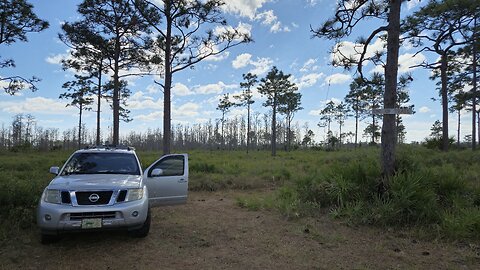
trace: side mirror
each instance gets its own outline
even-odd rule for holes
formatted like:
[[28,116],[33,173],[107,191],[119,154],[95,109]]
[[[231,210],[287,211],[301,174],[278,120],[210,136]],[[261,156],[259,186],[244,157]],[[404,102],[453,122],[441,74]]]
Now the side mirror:
[[52,175],[53,174],[58,175],[59,169],[59,167],[53,166],[55,167],[51,167],[49,171]]
[[151,173],[151,177],[157,177],[163,175],[163,170],[158,168],[154,169],[153,169]]

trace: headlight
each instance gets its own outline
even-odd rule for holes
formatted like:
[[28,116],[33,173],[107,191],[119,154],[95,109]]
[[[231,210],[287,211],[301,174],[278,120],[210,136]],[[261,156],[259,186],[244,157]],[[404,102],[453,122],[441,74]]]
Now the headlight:
[[59,190],[51,189],[45,189],[43,196],[44,197],[44,201],[50,203],[61,204],[61,197],[60,192]]
[[136,189],[129,189],[127,193],[127,195],[125,201],[133,201],[142,199],[143,195],[143,188],[138,188]]

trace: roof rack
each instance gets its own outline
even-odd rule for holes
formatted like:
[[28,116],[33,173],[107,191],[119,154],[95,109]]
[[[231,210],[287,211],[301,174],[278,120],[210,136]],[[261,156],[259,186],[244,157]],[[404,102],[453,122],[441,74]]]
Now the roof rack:
[[106,145],[93,145],[87,146],[84,148],[85,150],[90,149],[100,149],[98,148],[107,149],[117,149],[122,150],[135,151],[135,148],[130,146],[120,145],[108,144]]

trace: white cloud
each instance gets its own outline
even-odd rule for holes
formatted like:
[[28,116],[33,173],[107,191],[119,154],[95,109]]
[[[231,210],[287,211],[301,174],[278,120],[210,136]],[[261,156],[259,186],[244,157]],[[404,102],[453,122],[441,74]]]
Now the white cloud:
[[269,0],[230,0],[225,2],[224,8],[227,12],[239,15],[243,17],[246,17],[252,20],[254,19],[258,9],[262,7],[265,3],[269,2]]
[[261,21],[262,24],[265,25],[271,25],[275,23],[278,19],[276,15],[274,15],[273,10],[269,10],[264,12],[263,12],[256,15],[255,19]]
[[199,115],[198,109],[199,111],[200,107],[197,103],[189,102],[187,103],[186,103],[177,108],[175,106],[173,109],[173,115],[176,117],[191,117]]
[[320,114],[322,110],[323,109],[319,109],[317,110],[313,110],[309,111],[309,112],[308,114],[313,116],[317,116],[320,115]]
[[348,74],[336,73],[325,78],[325,83],[328,84],[343,84],[343,83],[351,81],[352,79],[351,75]]
[[269,10],[262,12],[258,13],[257,11],[262,7],[264,3],[270,2],[272,0],[230,0],[225,3],[223,9],[227,12],[235,14],[249,19],[252,21],[260,21],[261,25],[270,26],[270,32],[276,33],[281,32],[290,32],[291,30],[288,26],[284,26],[278,19],[273,10]]
[[399,73],[403,73],[408,72],[414,69],[419,68],[417,67],[412,67],[420,64],[426,61],[426,57],[421,53],[419,53],[415,55],[410,53],[405,53],[407,54],[400,55],[399,58]]
[[29,85],[23,82],[19,82],[18,85],[20,91],[17,91],[11,94],[4,91],[4,89],[8,88],[10,85],[10,80],[5,80],[5,77],[0,76],[0,79],[4,79],[2,80],[0,80],[0,96],[23,96],[24,94],[22,90],[28,89]]
[[[0,80],[0,88],[7,88],[9,86],[9,82],[5,80]],[[2,93],[2,95],[5,94],[5,95],[9,95],[10,94]],[[1,76],[0,78],[2,78]]]
[[[421,64],[421,63],[426,61],[426,57],[421,53],[415,55],[411,53],[405,53],[407,54],[400,55],[398,61],[399,66],[398,70],[399,74],[409,72],[417,68],[419,68],[414,66]],[[383,65],[377,65],[369,72],[372,73],[382,73],[382,75],[385,71]]]
[[[347,41],[338,42],[334,47],[333,53],[331,53],[330,58],[332,61],[339,62],[346,58],[351,58],[358,62],[360,58],[360,54],[363,50],[363,45]],[[419,64],[425,61],[426,57],[421,53],[415,55],[411,53],[407,53],[399,56],[399,74],[411,71],[411,70],[415,68],[409,68]],[[367,49],[365,56],[367,58],[374,56],[378,52],[385,52],[385,43],[381,38],[377,38],[374,43],[370,44]],[[369,72],[378,72],[383,73],[384,69],[382,65],[377,65]],[[364,62],[364,66],[368,66],[369,62]]]
[[153,109],[159,109],[163,108],[163,99],[159,98],[155,100],[153,97],[147,96],[141,91],[137,91],[131,96],[127,102],[128,109],[134,110]]
[[252,60],[252,55],[247,53],[242,54],[238,55],[236,59],[232,61],[232,66],[236,69],[242,68],[246,67],[250,65],[254,67],[249,71],[249,72],[253,74],[260,75],[265,73],[269,70],[273,63],[273,62],[274,61],[269,58],[261,58],[257,57],[256,61]]
[[239,23],[236,29],[239,32],[237,33],[250,37],[253,35],[251,35],[252,25],[245,23],[239,22]]
[[[62,66],[62,60],[69,60],[73,59],[71,54],[71,50],[69,49],[67,49],[65,53],[55,54],[56,55],[51,55],[45,58],[45,61],[50,64],[55,65]],[[76,74],[85,75],[87,74],[84,72],[78,72],[74,69],[72,68],[68,68],[67,71],[72,74]]]
[[190,90],[187,86],[181,83],[175,83],[173,87],[172,88],[172,93],[175,95],[182,96],[186,96],[194,94],[194,92]]
[[[172,107],[172,117],[173,117],[172,121],[178,121],[179,119],[177,118],[192,117],[199,115],[199,111],[200,107],[197,103],[188,102],[178,107],[173,104]],[[135,116],[134,117],[135,120],[146,122],[163,121],[163,111],[158,110],[147,114],[143,114]]]
[[219,53],[219,51],[218,46],[217,46],[211,42],[210,43],[202,44],[202,45],[199,49],[199,55],[203,57],[209,55],[205,60],[206,61],[214,61],[216,62],[221,61],[229,57],[229,53],[228,51],[221,53]]
[[132,117],[136,120],[142,121],[144,122],[163,121],[163,112],[161,111],[157,111],[147,114],[143,114]]
[[228,116],[230,118],[236,117],[240,117],[246,115],[248,112],[247,108],[236,108],[234,107],[229,111]]
[[431,111],[431,109],[425,106],[424,106],[420,108],[419,107],[419,112],[422,113],[427,113]]
[[383,74],[384,72],[384,66],[382,65],[377,65],[369,72],[372,73],[379,73]]
[[218,66],[219,65],[212,64],[208,64],[202,68],[206,69],[204,70],[209,70],[213,71],[217,70]]
[[214,30],[214,34],[217,35],[221,35],[227,33],[233,33],[237,32],[238,36],[235,40],[239,41],[239,40],[243,39],[244,36],[251,37],[251,33],[252,27],[250,24],[239,22],[238,26],[235,28],[229,25],[225,26],[217,26]]
[[282,32],[289,32],[291,31],[289,27],[287,26],[282,26],[281,22],[277,21],[276,23],[271,26],[270,31],[271,32],[275,33]]
[[306,61],[300,70],[302,72],[314,71],[318,69],[318,66],[316,65],[317,59],[315,59],[311,58]]
[[265,25],[270,26],[270,32],[274,33],[283,32],[289,32],[291,31],[289,27],[287,26],[283,26],[283,24],[279,21],[277,16],[274,14],[273,10],[269,10],[258,14],[255,16],[255,20],[260,21],[262,25]]
[[[348,41],[342,41],[335,44],[333,51],[330,56],[331,61],[340,62],[346,58],[351,58],[356,61],[360,61],[360,54],[363,50],[364,46],[361,44]],[[385,47],[387,43],[378,37],[373,43],[368,45],[367,51],[365,55],[365,59],[371,57],[377,52],[383,52],[387,49]],[[368,62],[365,62],[365,65],[368,65]]]
[[16,114],[21,113],[31,113],[54,114],[69,114],[76,113],[77,109],[73,107],[66,107],[67,101],[63,101],[41,97],[35,97],[33,98],[26,98],[25,100],[13,102],[0,102],[0,106],[4,112]]
[[235,60],[232,61],[232,64],[233,68],[237,69],[245,67],[249,64],[250,64],[252,55],[247,53],[243,53],[243,54],[238,55]]
[[213,84],[209,84],[201,86],[196,86],[194,89],[195,93],[202,94],[218,94],[222,93],[225,89],[230,89],[239,87],[236,85],[227,85],[221,81],[217,82],[219,83]]
[[269,58],[257,58],[257,61],[250,61],[250,64],[254,66],[254,68],[249,71],[249,72],[253,74],[260,75],[265,73],[269,70],[273,63],[273,62],[274,61]]
[[300,79],[296,80],[295,80],[297,85],[299,89],[307,88],[312,86],[316,84],[319,79],[325,75],[322,73],[311,73],[303,76]]
[[[226,51],[224,52],[216,55],[212,55],[206,58],[205,60],[208,61],[214,61],[216,62],[221,61],[229,57],[230,52]],[[219,52],[218,51],[218,49],[214,49],[215,53]]]
[[61,65],[61,61],[70,57],[71,57],[69,51],[67,51],[67,52],[63,54],[59,54],[48,56],[45,60],[46,62],[50,64]]
[[411,0],[407,2],[407,9],[409,9],[409,10],[420,4],[421,0]]
[[148,94],[155,94],[160,92],[159,90],[159,86],[153,84],[149,84],[151,85],[148,85],[146,89]]

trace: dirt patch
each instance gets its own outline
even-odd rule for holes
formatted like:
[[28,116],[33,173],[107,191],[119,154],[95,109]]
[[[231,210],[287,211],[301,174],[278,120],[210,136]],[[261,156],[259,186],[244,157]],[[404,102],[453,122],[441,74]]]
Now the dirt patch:
[[36,233],[32,233],[0,248],[0,269],[163,269],[364,269],[480,269],[480,257],[479,250],[472,246],[462,247],[458,245],[420,241],[397,232],[365,227],[356,228],[348,227],[326,216],[314,219],[287,220],[276,212],[262,211],[250,211],[235,206],[235,198],[243,193],[237,192],[218,192],[212,193],[190,192],[188,205],[153,209],[152,226],[149,236],[144,239],[135,239],[122,232],[87,233],[67,235],[60,242],[46,246],[39,244],[39,238]]

